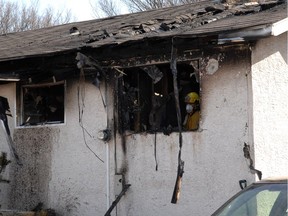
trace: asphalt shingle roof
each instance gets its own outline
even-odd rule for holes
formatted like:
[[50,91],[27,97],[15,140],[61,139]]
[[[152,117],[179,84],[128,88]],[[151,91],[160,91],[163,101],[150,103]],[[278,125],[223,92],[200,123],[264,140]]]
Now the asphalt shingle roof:
[[217,35],[220,33],[225,33],[257,26],[270,25],[287,17],[287,3],[282,1],[277,1],[260,4],[250,4],[229,6],[208,1],[179,6],[123,15],[107,18],[73,23],[40,29],[16,33],[12,33],[0,36],[0,61],[10,60],[43,55],[48,55],[59,52],[75,50],[88,47],[95,48],[108,45],[122,44],[128,42],[140,40],[147,38],[181,36],[194,36]]

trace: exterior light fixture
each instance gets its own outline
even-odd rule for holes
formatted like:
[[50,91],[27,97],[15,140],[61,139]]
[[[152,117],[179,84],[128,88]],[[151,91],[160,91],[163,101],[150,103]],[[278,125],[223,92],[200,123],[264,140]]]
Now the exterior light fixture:
[[212,58],[210,59],[209,60],[207,64],[206,69],[207,74],[212,75],[219,69],[219,64],[218,60]]
[[110,140],[111,138],[111,131],[108,129],[104,129],[106,130],[100,130],[98,133],[97,139],[98,137],[98,139],[106,142]]

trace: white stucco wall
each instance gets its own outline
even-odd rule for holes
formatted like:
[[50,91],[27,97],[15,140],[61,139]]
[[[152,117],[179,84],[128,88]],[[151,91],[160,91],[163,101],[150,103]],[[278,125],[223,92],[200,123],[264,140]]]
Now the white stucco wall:
[[[49,184],[49,199],[51,208],[55,209],[58,214],[67,216],[92,215],[104,215],[106,208],[106,171],[105,144],[97,139],[97,134],[99,130],[105,129],[107,120],[105,110],[101,100],[99,90],[93,85],[91,81],[87,81],[85,88],[84,112],[82,122],[85,129],[89,134],[85,133],[85,140],[84,139],[83,135],[83,131],[79,125],[78,93],[78,82],[69,81],[67,85],[66,116],[66,125],[59,127],[60,131],[57,143],[53,145],[51,172],[51,180]],[[87,148],[85,144],[86,139],[86,143],[92,151],[104,161],[104,163],[97,159],[93,153]]]
[[[202,78],[201,113],[202,117],[201,128],[198,132],[187,132],[183,134],[183,158],[185,165],[180,199],[178,204],[171,204],[171,200],[176,177],[178,149],[178,134],[174,133],[169,136],[157,133],[157,149],[158,171],[155,171],[154,146],[154,135],[136,135],[128,136],[126,140],[126,157],[124,156],[127,172],[127,181],[132,185],[118,208],[119,215],[136,216],[165,215],[202,215],[208,216],[230,196],[240,190],[238,181],[245,178],[249,184],[254,180],[254,176],[250,173],[242,150],[244,142],[250,143],[249,137],[248,92],[250,64],[249,57],[241,55],[230,53],[230,57],[223,55],[219,64],[219,70],[212,75],[204,74]],[[233,60],[234,55],[238,56]]]
[[287,157],[288,153],[288,111],[287,107],[288,103],[288,81],[287,42],[287,32],[281,35],[258,41],[252,52],[252,78],[254,117],[254,130],[255,162],[256,167],[263,172],[263,177],[282,175],[288,175],[288,161]]
[[[88,133],[85,133],[85,139],[87,144],[104,162],[99,161],[90,150],[86,147],[83,136],[83,132],[79,124],[78,93],[78,81],[67,81],[67,88],[65,114],[65,124],[61,125],[30,127],[22,128],[24,127],[15,128],[15,123],[12,119],[9,123],[18,152],[23,163],[23,167],[18,167],[10,156],[12,163],[8,169],[10,176],[11,183],[5,185],[1,184],[1,207],[6,209],[31,210],[40,202],[44,202],[44,208],[51,208],[56,210],[57,214],[62,216],[97,215],[103,215],[106,211],[106,171],[105,144],[97,139],[97,134],[99,130],[106,128],[106,113],[102,103],[99,91],[90,80],[86,82],[85,89],[84,109],[82,122],[85,129]],[[0,95],[8,98],[11,107],[15,115],[15,85],[0,85]],[[1,149],[9,153],[5,139],[3,140],[1,132]]]
[[[239,50],[235,53],[223,54],[219,62],[219,69],[216,73],[208,75],[203,69],[201,85],[201,123],[199,132],[183,132],[183,143],[182,158],[185,162],[180,199],[178,204],[170,204],[176,178],[178,150],[178,133],[172,133],[169,137],[158,132],[156,145],[157,149],[158,171],[155,170],[154,145],[154,134],[137,134],[126,137],[125,154],[119,136],[108,143],[110,148],[110,205],[115,198],[113,183],[114,172],[124,172],[126,180],[131,186],[117,207],[117,215],[121,216],[182,215],[199,215],[208,216],[228,198],[240,189],[238,181],[245,178],[248,184],[254,182],[255,176],[250,172],[242,150],[244,142],[251,143],[249,112],[251,108],[249,104],[248,90],[250,81],[250,57],[249,52]],[[64,125],[45,127],[19,128],[15,129],[13,135],[24,164],[23,169],[12,165],[12,176],[16,179],[10,184],[14,187],[9,194],[9,208],[15,208],[25,210],[31,209],[38,201],[44,203],[44,207],[55,209],[59,215],[68,216],[86,216],[103,215],[106,211],[106,169],[107,161],[105,157],[106,144],[96,139],[98,130],[106,129],[106,113],[101,100],[99,90],[88,81],[85,86],[85,109],[83,117],[84,126],[92,136],[86,135],[86,141],[90,148],[103,159],[105,163],[101,162],[86,148],[78,116],[77,81],[67,81],[66,114],[66,120]],[[6,95],[12,101],[15,96],[15,90],[10,86]],[[112,111],[113,103],[110,99],[109,117],[113,118]],[[5,86],[0,86],[0,93],[5,88]],[[112,118],[109,124],[113,125]],[[109,99],[113,98],[111,93]],[[112,215],[116,215],[114,210]]]

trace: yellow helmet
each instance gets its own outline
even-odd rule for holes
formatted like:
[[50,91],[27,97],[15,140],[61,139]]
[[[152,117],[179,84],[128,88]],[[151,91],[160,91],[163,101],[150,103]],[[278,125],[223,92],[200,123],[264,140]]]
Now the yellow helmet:
[[189,92],[185,98],[185,103],[196,103],[194,102],[199,101],[199,95],[195,92],[190,92],[190,94]]

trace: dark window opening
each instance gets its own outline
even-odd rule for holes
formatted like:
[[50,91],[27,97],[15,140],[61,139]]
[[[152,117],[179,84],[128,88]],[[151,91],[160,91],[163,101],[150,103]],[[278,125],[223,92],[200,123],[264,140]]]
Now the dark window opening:
[[21,93],[22,91],[22,109],[21,113],[22,113],[20,125],[36,125],[51,124],[55,124],[64,123],[64,98],[65,88],[64,82],[57,83],[38,85],[30,85],[22,86]]
[[[124,132],[126,130],[137,132],[163,132],[168,134],[174,131],[178,131],[178,127],[176,110],[173,83],[173,77],[169,64],[160,64],[162,65],[157,65],[135,68],[129,68],[124,71],[126,75],[119,78],[119,95],[118,99],[120,122],[120,132]],[[177,63],[177,69],[178,73],[177,77],[179,93],[179,99],[181,115],[182,119],[181,120],[183,130],[197,130],[198,128],[199,119],[198,119],[194,128],[186,128],[184,123],[187,112],[186,110],[187,102],[185,99],[189,93],[193,92],[199,95],[200,91],[198,67],[198,61],[192,61],[194,62]],[[199,98],[197,108],[199,113],[200,111]]]

